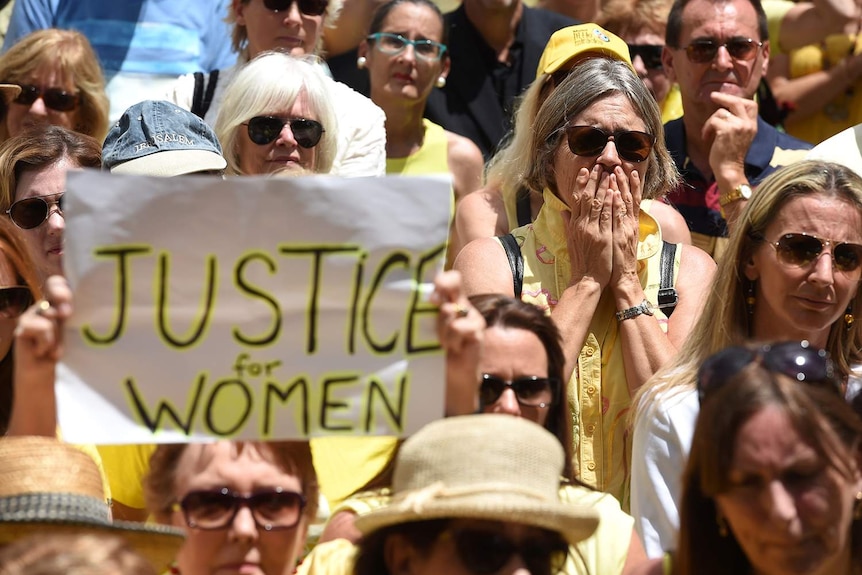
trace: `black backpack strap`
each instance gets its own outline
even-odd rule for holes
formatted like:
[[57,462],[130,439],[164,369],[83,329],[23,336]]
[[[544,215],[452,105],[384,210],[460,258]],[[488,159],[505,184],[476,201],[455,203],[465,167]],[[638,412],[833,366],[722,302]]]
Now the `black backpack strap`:
[[524,266],[523,256],[517,241],[511,233],[498,237],[506,253],[509,263],[513,278],[513,284],[514,294],[516,298],[520,298],[523,286]]
[[516,212],[517,222],[519,227],[532,223],[530,192],[527,188],[521,188],[516,195]]
[[673,278],[675,254],[677,248],[676,244],[663,241],[662,251],[660,257],[660,285],[657,298],[658,306],[668,318],[671,316],[678,302],[678,295],[674,285],[674,278]]
[[191,112],[203,119],[211,105],[214,93],[218,80],[219,74],[219,70],[212,70],[206,79],[202,72],[195,72],[194,77],[195,83],[192,102]]

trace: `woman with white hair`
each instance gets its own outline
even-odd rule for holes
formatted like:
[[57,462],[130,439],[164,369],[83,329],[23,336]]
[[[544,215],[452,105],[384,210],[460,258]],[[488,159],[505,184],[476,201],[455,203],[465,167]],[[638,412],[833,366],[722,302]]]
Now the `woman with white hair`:
[[[239,55],[237,65],[226,69],[212,72],[208,75],[192,74],[181,77],[165,98],[197,114],[214,127],[220,110],[224,104],[228,87],[244,65],[264,52],[275,50],[283,52],[295,57],[316,56],[320,51],[322,30],[328,22],[335,19],[341,6],[340,0],[232,0],[227,20],[234,24],[232,39],[233,46]],[[372,101],[344,84],[334,81],[327,75],[324,80],[331,93],[331,100],[337,116],[338,126],[327,127],[332,138],[337,135],[335,155],[330,173],[342,176],[375,176],[385,174],[385,114]],[[266,82],[266,77],[256,76],[257,81]],[[320,68],[323,75],[328,73],[321,63]],[[223,146],[228,149],[227,143],[222,141]]]
[[290,169],[316,173],[329,173],[333,165],[337,147],[337,124],[328,83],[317,67],[308,61],[277,52],[262,54],[240,70],[226,90],[214,129],[223,147],[228,174],[239,175],[268,174]]

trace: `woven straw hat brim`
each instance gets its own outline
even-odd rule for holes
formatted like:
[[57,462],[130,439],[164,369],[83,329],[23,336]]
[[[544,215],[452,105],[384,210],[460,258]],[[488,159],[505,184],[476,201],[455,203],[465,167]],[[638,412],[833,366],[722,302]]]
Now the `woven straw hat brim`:
[[385,507],[359,516],[355,520],[354,526],[366,535],[385,527],[402,523],[435,519],[450,518],[479,519],[523,524],[560,532],[566,540],[573,544],[590,537],[598,526],[599,517],[593,509],[561,502],[541,503],[534,500],[519,500],[515,495],[508,499],[505,495],[493,494],[489,497],[472,496],[442,500],[429,501],[420,506],[399,505],[397,499]]
[[77,535],[84,534],[107,535],[121,537],[133,549],[150,562],[158,573],[162,573],[174,560],[184,540],[183,532],[175,528],[131,522],[116,522],[110,525],[96,525],[88,523],[54,522],[44,521],[3,521],[0,525],[0,545],[8,544],[30,535],[68,534]]

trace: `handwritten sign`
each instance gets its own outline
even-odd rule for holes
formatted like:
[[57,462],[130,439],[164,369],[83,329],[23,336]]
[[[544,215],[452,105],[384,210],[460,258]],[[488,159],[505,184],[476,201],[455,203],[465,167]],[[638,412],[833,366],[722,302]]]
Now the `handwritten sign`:
[[66,355],[58,370],[58,414],[65,439],[75,442],[116,443],[194,441],[215,438],[299,438],[322,435],[407,435],[443,414],[443,358],[434,329],[436,309],[426,301],[431,282],[443,264],[451,206],[450,181],[444,178],[383,178],[343,179],[324,177],[218,179],[210,177],[151,178],[114,176],[88,171],[68,175],[64,265],[75,296],[75,315],[66,327]]

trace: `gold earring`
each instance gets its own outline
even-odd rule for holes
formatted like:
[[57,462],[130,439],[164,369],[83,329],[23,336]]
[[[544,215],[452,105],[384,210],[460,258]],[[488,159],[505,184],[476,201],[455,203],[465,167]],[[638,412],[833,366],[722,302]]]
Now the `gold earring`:
[[845,329],[849,330],[853,324],[855,319],[853,313],[852,306],[852,302],[845,311],[844,317]]
[[436,87],[441,89],[445,87],[446,85],[446,78],[443,76],[439,76],[437,80],[436,81]]
[[361,56],[357,58],[357,68],[360,69],[364,69],[366,65],[367,60],[365,56]]
[[721,538],[726,538],[728,535],[728,528],[726,520],[720,513],[716,518],[717,523],[718,527],[718,532]]

